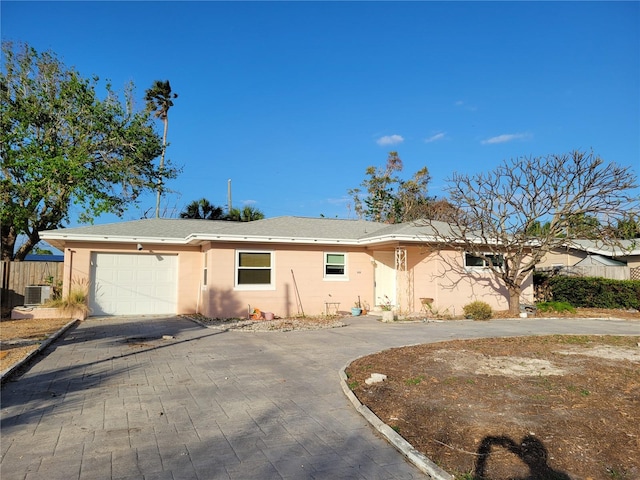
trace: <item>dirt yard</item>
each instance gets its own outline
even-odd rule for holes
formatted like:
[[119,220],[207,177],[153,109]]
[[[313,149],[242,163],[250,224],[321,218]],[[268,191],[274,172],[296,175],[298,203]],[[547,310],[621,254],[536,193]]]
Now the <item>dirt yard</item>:
[[[350,386],[359,399],[417,449],[458,479],[512,479],[543,480],[549,479],[632,480],[640,477],[640,337],[580,336],[542,336],[501,339],[456,341],[393,349],[357,360],[347,370]],[[388,375],[385,382],[369,384],[365,382],[374,372]]]
[[7,319],[3,319],[0,323],[0,371],[3,371],[26,356],[33,351],[37,349],[40,343],[68,323],[71,319],[39,319],[35,320],[27,319],[15,320]]

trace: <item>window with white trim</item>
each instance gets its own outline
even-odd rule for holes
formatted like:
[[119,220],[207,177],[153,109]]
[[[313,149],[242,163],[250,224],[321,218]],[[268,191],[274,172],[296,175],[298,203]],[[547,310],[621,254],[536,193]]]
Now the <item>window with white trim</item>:
[[236,251],[236,287],[243,288],[268,288],[273,287],[274,283],[273,266],[273,252],[265,251]]
[[503,255],[487,254],[482,257],[476,256],[470,253],[465,253],[464,260],[464,264],[465,268],[478,269],[486,268],[491,267],[491,265],[498,267],[502,267],[504,263],[504,259]]
[[347,268],[346,261],[347,255],[344,253],[326,252],[324,255],[324,279],[347,279]]

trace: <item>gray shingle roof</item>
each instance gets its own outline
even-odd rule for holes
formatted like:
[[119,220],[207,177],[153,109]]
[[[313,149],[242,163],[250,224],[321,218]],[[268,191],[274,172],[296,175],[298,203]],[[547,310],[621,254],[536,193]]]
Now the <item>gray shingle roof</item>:
[[278,217],[249,222],[236,223],[234,227],[226,232],[230,234],[267,237],[286,237],[291,238],[345,240],[357,240],[372,232],[378,231],[387,225],[361,220],[353,220],[286,216],[288,217]]
[[209,233],[221,232],[233,222],[183,219],[158,219],[154,218],[114,223],[50,230],[40,232],[41,238],[46,238],[50,233],[65,235],[69,238],[76,237],[95,236],[100,237],[104,236],[117,237],[141,237],[175,239],[186,239],[192,232]]
[[182,219],[147,219],[107,224],[44,231],[40,233],[42,239],[59,248],[67,241],[121,242],[144,241],[155,241],[170,244],[195,244],[202,241],[287,242],[329,244],[371,244],[402,240],[424,242],[433,237],[436,228],[444,234],[450,231],[451,225],[441,222],[433,222],[429,225],[419,221],[392,225],[362,220],[356,220],[286,216],[271,218],[250,222],[240,222]]
[[102,241],[106,242],[143,240],[148,241],[158,241],[166,243],[188,243],[211,240],[268,241],[289,241],[328,243],[354,243],[389,226],[385,224],[360,220],[295,217],[289,216],[272,218],[249,222],[240,222],[182,219],[146,219],[131,221],[44,231],[40,233],[40,237],[56,247],[67,241]]

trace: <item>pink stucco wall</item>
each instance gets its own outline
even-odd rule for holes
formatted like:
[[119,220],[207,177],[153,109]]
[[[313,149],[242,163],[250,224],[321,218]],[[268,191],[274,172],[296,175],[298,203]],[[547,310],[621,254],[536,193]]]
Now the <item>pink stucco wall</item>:
[[[214,249],[209,250],[207,255],[208,269],[208,284],[203,290],[202,313],[207,316],[216,317],[242,317],[247,315],[249,306],[284,317],[304,313],[308,315],[317,315],[325,312],[326,302],[339,303],[339,310],[348,313],[360,295],[361,301],[372,303],[373,281],[373,267],[368,253],[364,248],[350,249],[331,247],[320,249],[314,246],[278,245],[253,245],[249,248],[241,247],[242,250],[274,251],[274,263],[272,273],[274,277],[274,289],[256,289],[235,287],[236,246],[229,244],[216,244]],[[323,273],[325,252],[347,253],[347,270],[348,280],[325,280]]]
[[[464,268],[463,252],[450,250],[438,251],[430,251],[424,247],[414,247],[409,249],[414,269],[413,281],[414,287],[414,311],[421,309],[420,298],[433,298],[432,308],[442,314],[460,315],[464,306],[473,301],[480,300],[486,302],[495,310],[508,310],[508,291],[490,270]],[[532,302],[532,279],[530,278],[525,284],[522,301],[528,303]]]
[[[282,317],[300,314],[317,315],[325,312],[327,302],[339,303],[339,310],[347,314],[358,298],[372,309],[381,302],[375,297],[375,270],[373,260],[375,250],[367,248],[339,248],[333,247],[320,250],[317,246],[276,246],[272,245],[252,246],[253,250],[274,251],[274,263],[275,285],[273,289],[265,290],[240,289],[234,286],[235,278],[236,246],[231,244],[223,245],[217,244],[207,255],[209,275],[208,285],[203,288],[200,312],[212,317],[246,316],[250,307],[270,312]],[[421,312],[421,298],[433,298],[432,308],[443,314],[460,315],[464,305],[476,300],[483,300],[497,310],[508,309],[508,292],[490,271],[465,269],[463,265],[463,253],[455,251],[444,251],[436,252],[424,246],[408,246],[407,251],[407,273],[397,275],[395,307],[405,313]],[[348,281],[324,279],[324,252],[348,253]],[[525,283],[522,301],[528,303],[533,301],[532,279]]]
[[[380,303],[374,285],[376,274],[374,255],[385,248],[333,246],[324,248],[318,245],[269,244],[257,245],[213,243],[197,246],[145,245],[145,252],[178,255],[177,314],[197,313],[212,317],[245,317],[250,306],[283,317],[301,314],[317,315],[325,312],[327,302],[339,304],[339,311],[347,314],[358,299],[372,309]],[[509,308],[507,290],[499,284],[489,271],[467,270],[463,267],[463,253],[454,251],[435,251],[426,246],[410,245],[406,247],[407,272],[397,275],[397,307],[405,313],[419,312],[421,308],[420,298],[433,298],[433,308],[443,314],[460,315],[464,305],[475,300],[483,300],[498,310]],[[90,282],[91,252],[138,253],[135,244],[96,243],[68,243],[65,249],[64,294],[76,286],[86,285]],[[235,284],[236,254],[237,250],[274,251],[274,286],[270,289],[238,288]],[[324,256],[326,252],[347,253],[347,280],[331,280],[324,278]],[[532,287],[530,279],[526,285],[523,301],[532,301]],[[207,285],[203,284],[206,251]],[[386,252],[393,252],[396,245],[386,245]]]

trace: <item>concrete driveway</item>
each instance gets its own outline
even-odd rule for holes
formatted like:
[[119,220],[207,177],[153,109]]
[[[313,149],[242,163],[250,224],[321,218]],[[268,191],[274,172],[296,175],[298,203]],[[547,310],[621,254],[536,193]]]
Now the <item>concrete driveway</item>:
[[383,324],[370,317],[347,318],[348,327],[320,331],[247,333],[209,330],[185,319],[173,317],[110,317],[89,319],[67,332],[27,371],[2,387],[0,474],[4,480],[23,479],[131,479],[406,479],[426,477],[383,439],[356,411],[340,389],[338,371],[356,357],[395,346],[462,338],[557,333],[640,334],[640,323],[631,321],[530,319],[399,324]]

